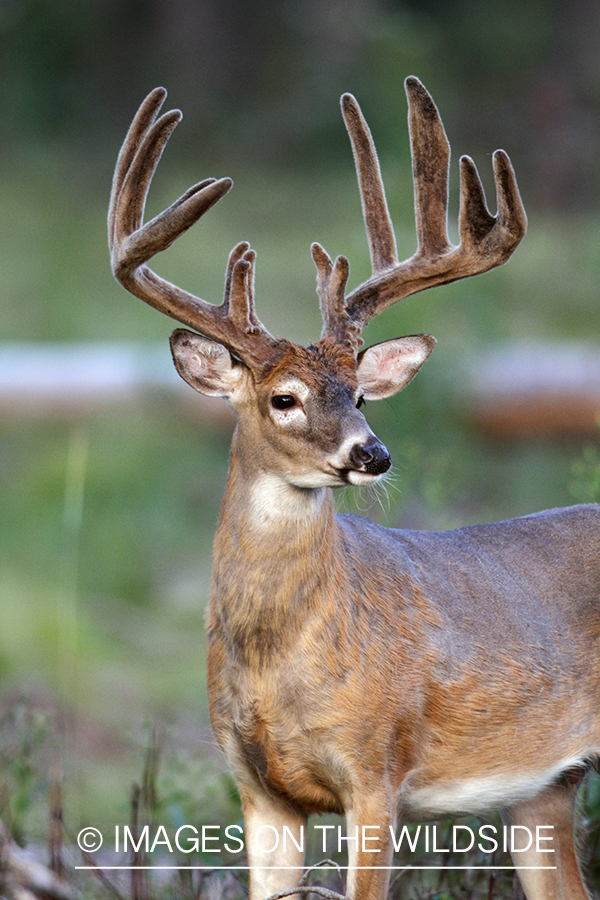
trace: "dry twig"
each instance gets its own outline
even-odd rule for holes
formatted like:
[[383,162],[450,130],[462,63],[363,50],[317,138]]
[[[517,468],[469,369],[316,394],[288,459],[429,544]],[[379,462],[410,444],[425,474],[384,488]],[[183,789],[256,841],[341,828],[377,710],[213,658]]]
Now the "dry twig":
[[16,900],[73,900],[77,897],[75,890],[42,863],[33,857],[31,853],[18,846],[13,840],[4,825],[0,822],[0,867],[1,893]]

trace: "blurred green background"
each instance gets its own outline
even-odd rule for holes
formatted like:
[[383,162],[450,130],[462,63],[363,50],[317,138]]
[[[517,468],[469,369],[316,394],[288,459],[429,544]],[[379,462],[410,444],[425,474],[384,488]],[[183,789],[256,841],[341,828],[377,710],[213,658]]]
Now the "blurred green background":
[[[184,115],[159,168],[148,204],[153,215],[201,177],[231,175],[235,190],[155,263],[158,272],[207,299],[219,302],[228,250],[244,238],[258,250],[257,311],[269,330],[305,344],[319,335],[320,325],[310,244],[314,239],[351,260],[351,287],[369,276],[369,263],[352,160],[337,101],[344,90],[358,96],[377,143],[400,252],[408,257],[415,245],[403,78],[416,73],[439,106],[452,146],[450,235],[456,236],[458,157],[466,152],[476,160],[494,212],[491,153],[502,146],[511,154],[529,217],[529,233],[509,264],[494,272],[410,298],[385,314],[366,333],[367,342],[419,331],[433,333],[440,343],[420,377],[400,397],[365,410],[371,425],[393,453],[394,477],[380,497],[344,494],[341,509],[358,509],[390,525],[441,528],[521,514],[594,497],[597,456],[593,434],[491,434],[479,426],[470,404],[465,362],[507,341],[519,340],[524,350],[540,341],[600,339],[600,165],[600,66],[597,49],[600,9],[596,2],[375,0],[0,0],[0,346],[18,341],[24,368],[35,345],[56,342],[125,341],[161,347],[167,365],[170,322],[125,293],[111,278],[106,247],[105,220],[112,168],[130,119],[147,91],[162,83]],[[21,835],[43,834],[49,772],[63,772],[66,824],[107,826],[127,819],[131,782],[140,777],[143,749],[153,728],[162,733],[165,805],[211,824],[237,815],[234,796],[207,722],[203,618],[210,577],[211,543],[226,475],[231,421],[220,415],[221,401],[204,405],[185,387],[141,391],[126,400],[35,407],[0,399],[0,812]]]

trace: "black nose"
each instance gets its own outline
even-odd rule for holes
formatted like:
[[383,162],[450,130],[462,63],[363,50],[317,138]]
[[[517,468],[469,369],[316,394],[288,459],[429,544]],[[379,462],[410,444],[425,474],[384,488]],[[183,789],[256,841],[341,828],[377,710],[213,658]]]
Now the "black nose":
[[386,448],[381,442],[377,440],[367,444],[356,444],[350,452],[350,463],[353,468],[362,470],[368,474],[381,474],[387,471],[391,465],[391,459],[389,453]]

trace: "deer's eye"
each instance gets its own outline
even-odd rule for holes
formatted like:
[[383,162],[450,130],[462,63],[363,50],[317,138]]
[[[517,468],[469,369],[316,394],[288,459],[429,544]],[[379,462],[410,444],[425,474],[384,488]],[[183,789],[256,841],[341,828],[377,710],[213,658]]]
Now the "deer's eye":
[[366,403],[364,396],[360,396],[357,401],[356,404],[356,408],[359,409]]
[[288,410],[298,405],[296,398],[292,395],[287,395],[274,395],[271,399],[271,405],[278,410]]

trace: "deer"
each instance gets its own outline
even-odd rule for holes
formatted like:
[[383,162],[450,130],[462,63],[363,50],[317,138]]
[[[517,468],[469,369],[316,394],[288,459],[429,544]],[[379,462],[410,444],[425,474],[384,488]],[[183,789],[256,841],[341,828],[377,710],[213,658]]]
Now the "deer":
[[[213,733],[237,780],[243,812],[251,900],[298,886],[304,860],[301,836],[310,814],[345,814],[348,836],[364,828],[369,840],[348,840],[347,896],[353,900],[382,900],[388,890],[395,824],[416,819],[499,810],[508,826],[551,828],[552,856],[538,844],[512,857],[528,900],[587,899],[573,838],[575,797],[582,776],[600,755],[600,506],[586,505],[540,512],[502,522],[438,532],[386,528],[357,515],[335,513],[333,489],[351,485],[375,485],[391,466],[389,451],[368,425],[360,407],[364,401],[391,397],[407,385],[430,355],[436,340],[426,333],[395,338],[364,348],[361,334],[366,324],[393,304],[419,291],[485,272],[507,261],[525,234],[527,221],[510,158],[500,149],[493,156],[497,214],[490,214],[475,163],[465,155],[460,160],[459,245],[449,242],[447,223],[449,144],[436,105],[417,77],[405,80],[414,185],[417,251],[400,262],[373,138],[355,97],[345,93],[340,104],[354,155],[373,275],[348,293],[349,261],[342,255],[333,260],[317,242],[312,245],[323,324],[321,338],[306,347],[271,335],[254,312],[255,253],[244,240],[228,256],[223,303],[210,303],[162,279],[146,263],[167,248],[232,188],[231,178],[201,180],[164,211],[144,225],[145,198],[165,144],[182,115],[177,110],[158,115],[167,91],[158,87],[141,103],[116,163],[109,214],[109,240],[113,274],[128,291],[184,326],[173,331],[170,347],[178,374],[198,393],[225,398],[236,414],[228,473],[214,545],[213,574],[207,615],[209,704]],[[289,837],[274,848],[257,838],[267,827]]]

